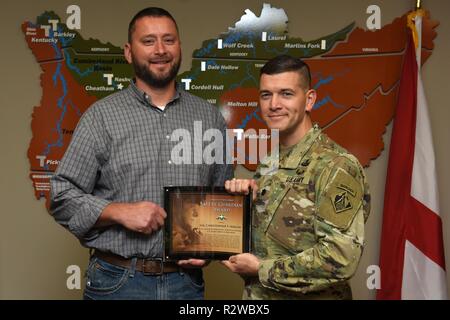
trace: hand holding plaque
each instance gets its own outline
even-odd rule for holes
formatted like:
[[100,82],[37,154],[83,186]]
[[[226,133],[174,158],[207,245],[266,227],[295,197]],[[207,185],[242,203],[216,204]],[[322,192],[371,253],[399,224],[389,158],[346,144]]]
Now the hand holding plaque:
[[203,259],[226,259],[232,255],[250,251],[251,231],[251,196],[243,194],[230,194],[224,188],[198,187],[165,187],[165,208],[167,215],[165,226],[165,243],[166,259],[173,260],[192,258]]

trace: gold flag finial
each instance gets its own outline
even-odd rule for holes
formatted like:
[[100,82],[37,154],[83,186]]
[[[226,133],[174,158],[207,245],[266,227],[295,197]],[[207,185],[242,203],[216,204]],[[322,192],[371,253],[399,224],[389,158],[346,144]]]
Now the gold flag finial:
[[416,10],[421,9],[421,0],[416,0]]
[[416,0],[416,7],[415,11],[410,12],[407,17],[407,26],[411,29],[414,42],[416,49],[418,46],[419,42],[418,35],[419,37],[418,32],[415,25],[415,20],[417,16],[425,17],[425,11],[421,9],[421,0]]

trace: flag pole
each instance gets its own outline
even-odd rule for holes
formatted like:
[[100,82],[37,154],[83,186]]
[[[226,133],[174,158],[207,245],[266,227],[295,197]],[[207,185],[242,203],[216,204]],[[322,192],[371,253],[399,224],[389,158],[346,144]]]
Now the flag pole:
[[422,5],[421,0],[416,0],[416,12],[415,23],[414,27],[417,34],[416,45],[416,57],[418,65],[419,71],[420,73],[421,66],[422,46],[422,23],[423,13],[421,9]]

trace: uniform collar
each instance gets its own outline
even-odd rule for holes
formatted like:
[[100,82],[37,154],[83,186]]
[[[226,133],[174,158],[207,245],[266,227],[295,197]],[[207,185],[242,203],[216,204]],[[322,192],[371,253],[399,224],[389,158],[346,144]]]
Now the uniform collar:
[[321,130],[317,123],[313,125],[313,126],[305,135],[294,147],[287,155],[280,160],[280,168],[293,169],[297,168],[305,155],[319,136],[321,132]]

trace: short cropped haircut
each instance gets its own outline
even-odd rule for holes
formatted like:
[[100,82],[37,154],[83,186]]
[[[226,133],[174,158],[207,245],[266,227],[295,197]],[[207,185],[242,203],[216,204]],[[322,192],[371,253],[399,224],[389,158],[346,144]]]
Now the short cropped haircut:
[[266,74],[269,75],[273,75],[293,71],[298,72],[300,75],[303,83],[299,84],[307,90],[311,88],[311,76],[309,66],[304,62],[300,59],[287,55],[279,55],[272,59],[267,62],[260,71],[260,75]]
[[164,9],[156,7],[148,7],[138,12],[132,19],[129,24],[128,33],[128,42],[131,43],[132,37],[133,32],[135,31],[135,27],[136,21],[142,18],[147,17],[166,17],[172,20],[174,23],[176,27],[177,32],[179,31],[178,29],[178,25],[173,17],[169,12]]

